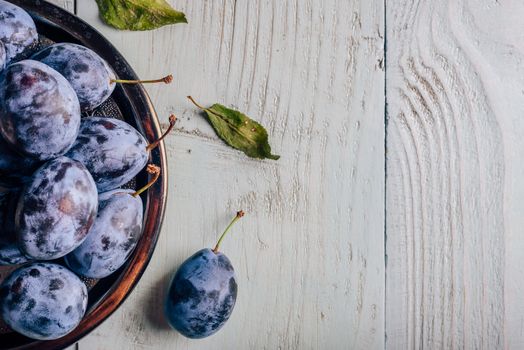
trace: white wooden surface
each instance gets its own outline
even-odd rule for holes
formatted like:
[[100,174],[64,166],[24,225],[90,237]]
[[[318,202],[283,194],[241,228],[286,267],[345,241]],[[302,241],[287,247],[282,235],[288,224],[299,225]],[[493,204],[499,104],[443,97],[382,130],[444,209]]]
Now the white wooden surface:
[[[118,32],[102,24],[94,1],[76,2],[77,14],[101,31],[119,48],[141,77],[155,77],[173,73],[176,81],[170,86],[147,87],[158,111],[165,119],[172,111],[179,116],[178,131],[167,140],[170,164],[170,185],[168,211],[160,240],[150,265],[138,286],[122,307],[105,323],[76,346],[80,349],[379,349],[384,347],[384,72],[383,64],[384,12],[382,0],[321,1],[286,1],[272,0],[172,1],[173,5],[186,13],[191,23],[143,33]],[[236,308],[229,322],[217,335],[205,340],[191,341],[168,329],[162,315],[162,301],[170,278],[180,263],[198,249],[211,246],[236,210],[241,208],[248,213],[224,244],[222,249],[233,261],[238,276],[239,292]],[[254,161],[225,146],[185,98],[188,93],[207,105],[218,101],[241,109],[267,126],[274,152],[282,156],[280,161]],[[71,10],[75,8],[71,1],[65,1]]]
[[65,9],[73,13],[75,13],[75,0],[48,0],[48,1]]
[[[168,216],[159,246],[144,279],[125,305],[109,320],[77,346],[81,349],[179,349],[339,348],[438,349],[520,349],[524,347],[524,283],[523,186],[524,108],[524,3],[519,0],[388,0],[385,7],[378,1],[250,1],[179,1],[172,3],[187,13],[191,24],[147,33],[123,33],[109,29],[98,20],[94,1],[77,1],[78,14],[103,32],[125,54],[141,76],[159,76],[172,71],[176,79],[171,88],[148,88],[160,114],[174,112],[182,117],[177,132],[168,140],[172,181]],[[188,341],[165,328],[159,307],[170,274],[182,260],[198,248],[213,243],[216,234],[239,206],[251,213],[223,247],[236,264],[241,287],[236,311],[224,330],[206,341]],[[223,146],[183,97],[189,93],[206,103],[221,101],[242,109],[268,125],[275,151],[283,156],[279,162],[254,162]],[[387,144],[385,209],[383,180],[384,98],[387,98]],[[387,36],[386,68],[384,72],[384,30]]]
[[387,136],[386,231],[387,235],[386,332],[388,349],[502,349],[521,349],[524,345],[523,251],[524,241],[522,233],[524,188],[522,178],[524,171],[521,155],[524,144],[524,49],[523,24],[524,4],[521,0],[494,1],[462,0],[431,1],[393,0],[387,2],[387,82],[388,119]]

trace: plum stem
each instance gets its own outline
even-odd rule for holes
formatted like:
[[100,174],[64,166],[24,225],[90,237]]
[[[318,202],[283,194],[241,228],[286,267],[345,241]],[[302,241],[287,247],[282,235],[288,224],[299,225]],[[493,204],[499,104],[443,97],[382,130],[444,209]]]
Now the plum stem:
[[150,151],[158,146],[159,144],[172,130],[173,129],[177,119],[175,115],[173,113],[169,118],[169,122],[170,124],[168,128],[164,134],[158,139],[152,143],[147,146],[145,150]]
[[168,75],[164,77],[159,79],[151,80],[136,80],[116,79],[110,79],[111,84],[115,83],[126,84],[141,84],[158,83],[162,83],[169,84],[173,81],[173,77],[172,75]]
[[235,223],[241,218],[245,215],[244,211],[240,210],[241,211],[238,211],[236,215],[232,220],[228,226],[226,228],[220,237],[214,248],[212,250],[215,254],[218,253],[219,248],[222,241],[229,230],[233,225]]
[[156,165],[150,164],[149,163],[146,170],[149,174],[153,175],[153,178],[143,187],[132,194],[133,197],[137,197],[150,188],[158,179],[160,177],[161,171],[160,167]]

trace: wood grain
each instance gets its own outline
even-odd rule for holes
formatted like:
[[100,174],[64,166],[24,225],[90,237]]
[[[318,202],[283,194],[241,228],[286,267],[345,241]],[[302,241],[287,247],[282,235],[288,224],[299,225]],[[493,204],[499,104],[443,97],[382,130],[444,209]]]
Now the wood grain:
[[[173,72],[176,81],[171,85],[147,87],[159,113],[165,120],[171,111],[179,115],[178,131],[167,140],[171,173],[168,211],[162,235],[150,265],[139,285],[119,311],[79,344],[79,349],[277,349],[299,349],[384,348],[384,139],[383,2],[376,0],[327,1],[224,0],[220,1],[177,1],[171,3],[186,13],[190,23],[142,33],[120,32],[101,24],[94,0],[77,2],[78,15],[95,26],[121,50],[141,77],[157,77]],[[240,207],[248,213],[222,247],[235,265],[239,284],[239,294],[235,311],[227,325],[216,336],[200,341],[189,341],[167,327],[162,314],[162,303],[169,279],[180,263],[197,250],[214,244],[218,234]],[[244,111],[267,126],[274,152],[282,156],[280,161],[254,161],[224,145],[201,116],[184,97],[189,93],[205,105],[218,101]]]
[[[172,179],[170,208],[162,239],[142,282],[123,308],[78,347],[89,349],[124,348],[383,348],[383,268],[381,264],[381,164],[383,31],[382,5],[377,2],[252,1],[215,1],[172,3],[187,13],[191,24],[144,33],[120,33],[102,25],[93,2],[79,3],[79,15],[93,23],[123,51],[141,76],[156,77],[172,71],[177,78],[172,88],[150,87],[150,92],[161,115],[175,112],[182,117],[176,134],[169,139]],[[468,0],[391,0],[387,2],[387,203],[386,347],[391,349],[446,348],[524,348],[523,252],[524,238],[519,229],[524,226],[521,149],[524,145],[524,80],[523,4],[517,0],[492,1]],[[159,304],[173,269],[193,251],[212,244],[216,234],[240,205],[251,212],[223,248],[236,264],[241,288],[237,308],[227,327],[212,339],[193,343],[165,329]],[[284,156],[280,162],[253,162],[223,146],[183,98],[189,92],[204,102],[221,101],[245,110],[268,126],[275,152]]]
[[521,266],[523,240],[520,230],[523,225],[522,207],[523,191],[520,154],[523,146],[524,98],[522,22],[518,19],[524,10],[524,4],[519,1],[492,1],[458,0],[438,1],[425,0],[421,1],[387,1],[387,62],[386,85],[388,125],[387,136],[386,230],[387,234],[386,311],[387,349],[453,349],[457,348],[478,349],[523,348],[523,272]]
[[47,0],[50,2],[67,10],[73,13],[75,12],[75,1],[77,0]]

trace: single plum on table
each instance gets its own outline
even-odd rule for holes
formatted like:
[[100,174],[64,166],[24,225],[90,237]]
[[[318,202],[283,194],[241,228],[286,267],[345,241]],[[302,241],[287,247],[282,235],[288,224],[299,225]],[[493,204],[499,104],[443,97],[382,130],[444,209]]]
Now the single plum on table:
[[50,260],[59,258],[69,253],[83,242],[96,217],[98,204],[98,195],[94,181],[86,168],[79,162],[62,156],[46,163],[35,172],[31,181],[24,189],[18,202],[15,219],[15,226],[22,251],[31,258],[42,260]]
[[8,62],[14,58],[29,46],[38,40],[38,35],[34,21],[26,11],[19,7],[6,1],[0,0],[0,40],[3,44],[6,58],[5,62]]
[[63,266],[51,263],[32,263],[16,270],[6,278],[0,287],[0,312],[5,322],[14,330],[30,338],[41,340],[50,340],[60,338],[72,331],[80,322],[85,313],[87,307],[88,295],[86,286],[77,276]]
[[9,146],[18,153],[40,160],[48,160],[61,155],[69,149],[77,137],[80,124],[80,106],[75,93],[71,86],[63,76],[45,64],[32,60],[24,60],[6,67],[0,76],[0,133]]
[[115,189],[125,184],[135,177],[147,164],[149,157],[149,152],[156,147],[159,143],[173,128],[176,118],[172,115],[170,119],[170,127],[160,139],[149,145],[145,138],[134,128],[124,121],[105,117],[89,117],[82,120],[78,138],[66,155],[84,164],[94,178],[100,193]]
[[146,186],[138,191],[119,189],[104,193],[99,195],[99,207],[97,217],[87,236],[86,240],[77,248],[65,257],[66,262],[72,271],[83,276],[93,278],[105,278],[121,267],[129,258],[142,234],[143,214],[143,204],[139,195],[155,183],[160,175],[160,168],[150,164],[147,171],[154,176]]
[[165,306],[165,314],[170,325],[186,337],[195,339],[207,337],[217,332],[228,320],[233,310],[237,295],[237,284],[233,267],[228,257],[218,251],[221,242],[225,235],[233,224],[245,214],[240,210],[222,235],[214,249],[202,249],[182,263],[175,275],[170,285]]
[[46,48],[33,55],[32,59],[43,62],[59,72],[69,81],[78,96],[82,110],[87,111],[92,110],[100,105],[109,98],[115,88],[117,83],[151,83],[158,82],[171,83],[172,79],[170,75],[164,78],[156,80],[147,80],[143,81],[137,80],[121,80],[117,79],[114,71],[105,60],[92,50],[86,47],[77,44],[69,43],[57,43]]

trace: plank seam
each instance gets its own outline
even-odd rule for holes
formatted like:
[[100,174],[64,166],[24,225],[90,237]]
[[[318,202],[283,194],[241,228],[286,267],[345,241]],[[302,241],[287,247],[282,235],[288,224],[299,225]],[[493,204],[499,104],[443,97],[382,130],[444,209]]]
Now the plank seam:
[[384,253],[384,295],[383,293],[384,317],[383,321],[384,323],[384,349],[387,350],[387,309],[386,305],[387,295],[387,263],[388,259],[387,252],[387,190],[387,153],[388,117],[387,90],[387,41],[388,37],[387,24],[387,0],[383,0],[383,24],[384,32],[383,47],[384,83],[384,165],[384,207],[383,211],[384,223],[384,241],[383,245]]

